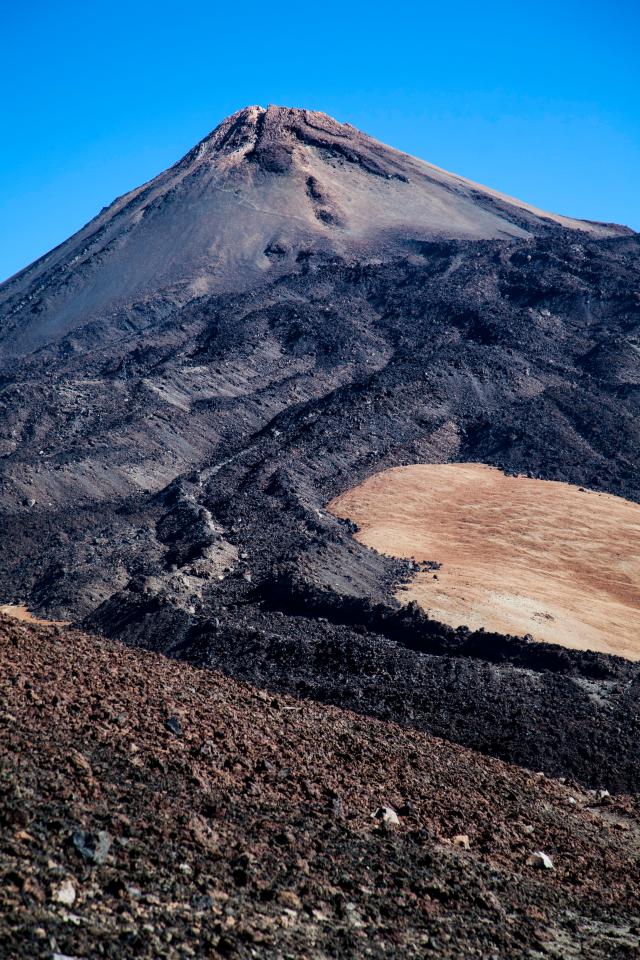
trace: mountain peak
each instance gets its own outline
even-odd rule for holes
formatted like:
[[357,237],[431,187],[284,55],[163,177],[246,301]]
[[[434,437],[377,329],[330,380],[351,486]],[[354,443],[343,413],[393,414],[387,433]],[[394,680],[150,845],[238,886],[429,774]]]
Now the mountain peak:
[[[397,159],[402,155],[362,133],[350,125],[341,123],[323,112],[291,107],[251,105],[238,111],[227,118],[217,127],[195,148],[195,152],[221,154],[237,154],[257,164],[259,168],[268,173],[282,174],[290,171],[305,148],[325,151],[326,155],[359,165],[373,175],[405,179]],[[185,159],[193,160],[193,150]]]
[[564,227],[596,236],[617,236],[623,228],[584,222],[544,212],[400,152],[323,113],[299,108],[250,105],[229,116],[170,169],[115,201],[70,239],[0,287],[0,308],[6,317],[0,341],[0,354],[25,351],[92,321],[106,311],[132,311],[140,301],[183,302],[209,293],[238,291],[300,269],[311,254],[329,254],[352,258],[406,255],[418,242],[438,240],[525,239]]

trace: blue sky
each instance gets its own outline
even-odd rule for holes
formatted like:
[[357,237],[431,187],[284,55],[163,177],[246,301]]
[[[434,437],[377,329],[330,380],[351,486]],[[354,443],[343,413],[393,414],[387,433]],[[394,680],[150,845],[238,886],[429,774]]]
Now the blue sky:
[[5,0],[2,17],[3,55],[0,61],[0,279],[8,276],[66,238],[112,199],[169,166],[228,114],[250,103],[319,108],[405,151],[550,210],[587,218],[623,222],[640,229],[640,5],[636,0],[469,3],[350,2],[243,4],[140,2],[79,3]]

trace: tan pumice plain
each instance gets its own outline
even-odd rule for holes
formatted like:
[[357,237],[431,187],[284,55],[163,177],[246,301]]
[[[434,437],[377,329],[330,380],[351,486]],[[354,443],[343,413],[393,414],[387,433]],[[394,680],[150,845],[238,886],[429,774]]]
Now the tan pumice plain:
[[404,602],[415,601],[435,619],[454,626],[463,625],[521,635],[530,634],[537,640],[620,655],[635,660],[640,659],[640,506],[618,497],[589,491],[564,483],[509,476],[494,468],[476,463],[397,467],[377,474],[331,502],[329,510],[358,524],[357,540],[377,551],[399,557],[440,562],[441,570],[420,572],[397,596]]

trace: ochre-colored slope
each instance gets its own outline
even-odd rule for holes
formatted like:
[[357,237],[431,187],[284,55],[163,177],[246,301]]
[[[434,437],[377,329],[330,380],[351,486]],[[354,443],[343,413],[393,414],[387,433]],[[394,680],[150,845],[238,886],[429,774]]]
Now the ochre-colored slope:
[[65,626],[69,624],[69,621],[53,621],[40,618],[31,613],[26,606],[15,604],[5,604],[0,606],[0,614],[11,618],[20,621],[33,624],[48,625]]
[[387,555],[441,562],[441,570],[420,572],[409,587],[398,593],[403,601],[415,600],[435,619],[456,626],[464,624],[508,633],[533,635],[534,639],[640,659],[640,506],[611,495],[587,491],[568,484],[507,476],[497,469],[475,463],[399,467],[378,474],[334,500],[329,508],[338,516],[350,518],[358,524],[357,540]]

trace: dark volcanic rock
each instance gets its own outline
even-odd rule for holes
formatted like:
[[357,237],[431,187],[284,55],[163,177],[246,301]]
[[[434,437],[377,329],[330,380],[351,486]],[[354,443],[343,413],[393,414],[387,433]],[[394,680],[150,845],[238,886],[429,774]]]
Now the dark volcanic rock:
[[108,833],[104,831],[99,831],[95,833],[82,830],[76,830],[72,836],[72,841],[75,848],[81,855],[85,859],[97,865],[104,864],[108,856],[112,844],[112,840]]
[[182,736],[183,732],[182,725],[180,721],[177,717],[169,717],[165,722],[165,726],[167,730],[176,736]]

